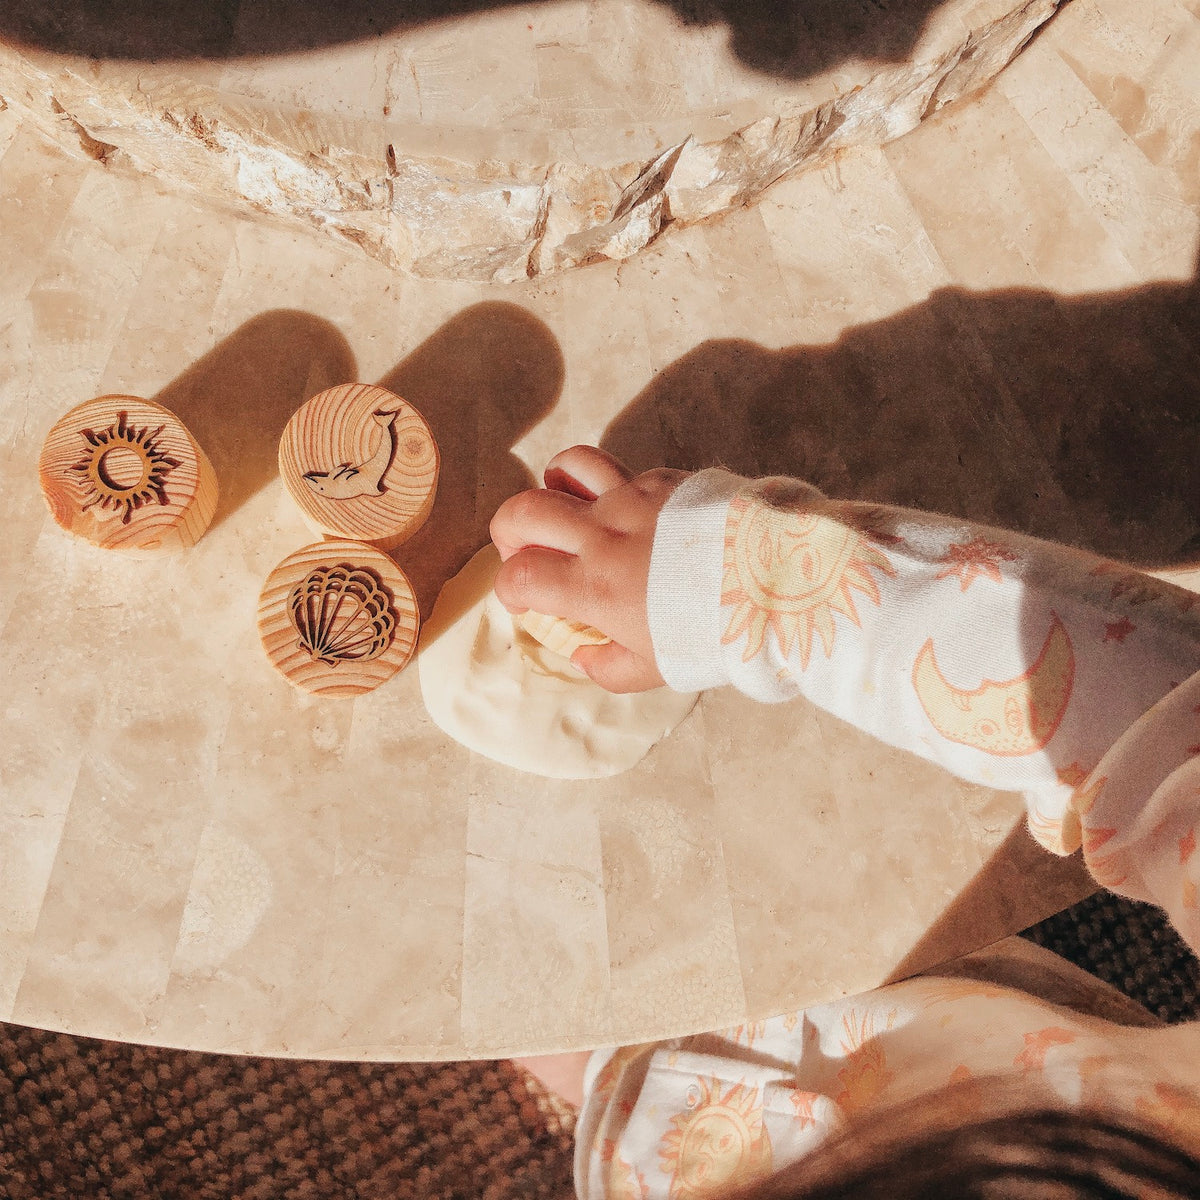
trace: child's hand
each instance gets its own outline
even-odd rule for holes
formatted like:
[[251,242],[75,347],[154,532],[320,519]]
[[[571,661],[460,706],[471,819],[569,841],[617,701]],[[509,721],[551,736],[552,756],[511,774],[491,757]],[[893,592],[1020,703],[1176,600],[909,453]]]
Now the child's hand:
[[661,468],[633,478],[621,463],[594,447],[576,446],[555,456],[545,470],[546,489],[525,491],[504,502],[492,519],[490,533],[503,561],[495,582],[496,595],[510,612],[533,610],[590,624],[614,639],[612,644],[580,647],[570,660],[600,685],[612,692],[638,692],[661,686],[664,682],[655,664],[646,610],[647,583],[657,517],[670,494],[686,474]]

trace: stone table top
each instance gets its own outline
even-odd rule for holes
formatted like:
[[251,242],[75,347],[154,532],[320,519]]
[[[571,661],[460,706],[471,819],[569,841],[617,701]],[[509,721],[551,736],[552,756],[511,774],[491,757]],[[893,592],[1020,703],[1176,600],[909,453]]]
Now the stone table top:
[[[600,783],[552,783],[489,764],[446,739],[425,715],[414,670],[356,701],[319,700],[291,690],[268,666],[254,632],[257,592],[273,565],[312,538],[279,483],[274,456],[284,421],[311,394],[340,381],[382,382],[430,419],[446,459],[431,521],[398,555],[426,612],[440,585],[485,539],[489,515],[563,444],[597,440],[633,462],[800,473],[831,494],[920,506],[1071,542],[1158,570],[1196,559],[1194,398],[1200,385],[1200,296],[1197,289],[1200,5],[1153,0],[1073,0],[985,94],[947,109],[887,148],[864,147],[773,187],[756,205],[675,233],[631,258],[506,285],[406,276],[347,246],[66,148],[12,105],[0,109],[0,506],[0,669],[6,682],[1,760],[0,1019],[94,1036],[229,1052],[391,1060],[525,1054],[640,1040],[740,1023],[861,989],[1019,930],[1089,890],[1077,863],[1045,856],[1018,828],[1020,798],[967,786],[800,703],[766,709],[718,690],[634,771]],[[221,503],[209,533],[186,555],[140,560],[98,551],[54,526],[38,492],[35,467],[42,438],[62,411],[104,391],[144,395],[179,413],[209,454],[221,483]]]

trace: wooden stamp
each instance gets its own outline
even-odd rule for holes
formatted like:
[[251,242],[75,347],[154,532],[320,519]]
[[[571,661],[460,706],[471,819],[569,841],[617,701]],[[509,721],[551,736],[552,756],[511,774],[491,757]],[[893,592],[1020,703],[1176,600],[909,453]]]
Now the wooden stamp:
[[39,461],[39,482],[53,518],[61,527],[103,548],[133,551],[173,551],[193,546],[207,529],[217,506],[218,484],[211,464],[184,424],[169,410],[148,400],[109,394],[78,405],[60,419],[45,438]]
[[289,420],[279,444],[279,466],[286,488],[311,528],[320,535],[370,543],[383,549],[393,549],[412,536],[428,517],[435,497],[440,457],[432,432],[420,413],[405,401],[379,386],[347,383],[312,396]]
[[414,592],[406,575],[386,554],[362,542],[330,540],[304,547],[283,560],[268,576],[259,600],[258,627],[263,646],[273,666],[293,685],[312,694],[334,697],[349,697],[365,693],[385,682],[406,665],[416,649],[420,620]]

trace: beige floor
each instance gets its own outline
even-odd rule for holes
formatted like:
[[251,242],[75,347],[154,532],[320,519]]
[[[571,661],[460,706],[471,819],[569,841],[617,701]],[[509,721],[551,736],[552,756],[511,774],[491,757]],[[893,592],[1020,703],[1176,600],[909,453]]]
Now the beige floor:
[[[861,151],[775,187],[756,207],[664,237],[636,257],[507,287],[406,278],[326,239],[241,215],[72,157],[0,110],[0,503],[8,517],[0,554],[0,669],[8,683],[0,764],[0,821],[7,853],[0,876],[0,1018],[85,1034],[212,1049],[333,1057],[444,1058],[542,1052],[716,1027],[873,985],[895,971],[1019,928],[1080,895],[1081,879],[1010,834],[1020,799],[963,786],[799,704],[767,711],[718,692],[637,770],[602,784],[556,785],[488,765],[447,741],[425,717],[413,671],[357,702],[309,701],[274,677],[256,643],[253,600],[269,568],[309,537],[274,475],[275,444],[284,419],[308,393],[343,378],[385,382],[426,412],[446,453],[443,486],[430,525],[398,555],[428,607],[440,583],[484,538],[489,513],[563,443],[596,439],[632,460],[801,473],[833,493],[930,507],[1069,541],[1153,568],[1199,558],[1196,501],[1200,358],[1200,2],[1188,0],[1073,0],[990,91],[882,151]],[[178,411],[208,451],[221,478],[223,503],[213,530],[191,554],[162,562],[106,556],[66,537],[47,518],[32,469],[45,430],[70,405],[110,389],[154,397]],[[953,816],[931,842],[930,813]]]

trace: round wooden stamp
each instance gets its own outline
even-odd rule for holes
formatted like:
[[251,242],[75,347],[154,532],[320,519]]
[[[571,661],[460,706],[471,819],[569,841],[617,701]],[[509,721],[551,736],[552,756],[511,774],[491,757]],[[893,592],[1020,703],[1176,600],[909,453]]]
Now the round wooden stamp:
[[193,546],[207,529],[217,506],[218,484],[211,464],[186,427],[171,411],[150,401],[129,396],[107,395],[78,405],[60,419],[45,438],[39,461],[39,482],[54,519],[62,528],[103,548],[134,551],[173,551]]
[[312,396],[289,420],[279,444],[279,468],[287,490],[313,531],[324,536],[367,542],[387,550],[402,544],[424,523],[433,505],[439,470],[439,452],[430,428],[419,412],[405,401],[379,386],[347,383]]
[[283,560],[268,576],[259,600],[258,627],[263,646],[273,666],[293,685],[312,694],[335,697],[355,696],[379,687],[407,664],[416,649],[420,621],[417,603],[407,575],[385,554],[372,546],[349,540],[329,540],[304,547]]

